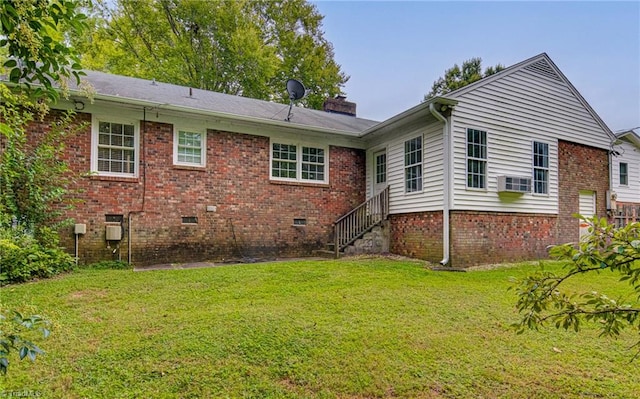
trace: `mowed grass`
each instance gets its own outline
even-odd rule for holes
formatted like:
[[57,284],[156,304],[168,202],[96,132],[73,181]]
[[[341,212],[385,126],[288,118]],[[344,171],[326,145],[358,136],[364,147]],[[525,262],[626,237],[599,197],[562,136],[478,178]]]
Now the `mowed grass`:
[[[3,307],[35,311],[54,322],[50,338],[39,341],[47,353],[34,363],[13,359],[7,377],[0,377],[5,392],[32,390],[47,398],[473,398],[636,398],[640,391],[640,361],[630,362],[634,352],[628,348],[639,338],[629,331],[617,339],[598,338],[596,329],[588,328],[578,334],[554,329],[517,335],[509,326],[518,319],[509,277],[521,277],[537,268],[534,264],[463,273],[429,271],[421,262],[378,258],[248,264],[199,269],[135,272],[131,271],[85,270],[48,280],[1,289]],[[576,290],[595,289],[615,295],[630,291],[608,272],[595,279],[571,283]]]

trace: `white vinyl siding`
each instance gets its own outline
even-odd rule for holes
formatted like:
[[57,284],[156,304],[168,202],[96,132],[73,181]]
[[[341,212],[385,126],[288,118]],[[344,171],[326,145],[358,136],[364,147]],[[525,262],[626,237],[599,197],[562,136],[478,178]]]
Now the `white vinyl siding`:
[[[615,147],[619,155],[613,155],[611,159],[612,171],[612,187],[617,196],[617,202],[623,202],[640,203],[640,149],[626,141],[624,141]],[[627,184],[620,183],[620,163],[627,163]]]
[[[370,149],[367,153],[368,164],[367,173],[367,196],[371,197],[375,179],[374,172],[374,155],[382,148],[386,148],[387,183],[390,190],[390,213],[396,214],[398,213],[419,212],[441,210],[443,205],[443,140],[442,133],[444,125],[440,122],[435,121],[425,127],[417,129],[409,130],[404,134],[395,136],[389,141],[384,143],[384,147],[377,147]],[[409,193],[405,192],[405,142],[414,138],[422,134],[422,191]]]
[[[454,109],[452,138],[455,157],[454,170],[454,193],[452,209],[558,214],[558,140],[580,143],[598,148],[608,148],[610,139],[587,109],[564,82],[530,70],[522,69],[454,97],[460,102]],[[527,193],[518,196],[497,194],[497,176],[532,176],[532,141],[548,143],[548,193],[542,195]],[[487,192],[479,192],[466,189],[466,127],[478,127],[488,131]]]

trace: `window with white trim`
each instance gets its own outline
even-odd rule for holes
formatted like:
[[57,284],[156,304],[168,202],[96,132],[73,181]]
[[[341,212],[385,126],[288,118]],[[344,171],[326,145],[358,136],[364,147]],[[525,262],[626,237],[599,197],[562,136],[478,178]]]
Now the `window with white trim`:
[[174,164],[179,165],[202,167],[206,166],[206,134],[195,130],[176,129],[174,132]]
[[534,194],[548,194],[549,188],[549,144],[540,142],[533,141],[533,178]]
[[387,164],[386,155],[386,151],[385,153],[377,154],[376,156],[375,163],[376,175],[375,180],[376,184],[381,184],[386,182],[386,176],[387,172],[386,168]]
[[405,141],[404,145],[405,151],[404,150],[405,156],[405,193],[415,192],[422,191],[423,184],[422,177],[423,162],[422,147],[422,136],[420,136],[415,138]]
[[138,137],[138,127],[137,123],[123,122],[112,120],[94,118],[92,126],[93,137],[92,156],[92,171],[96,172],[100,175],[121,176],[133,177],[137,175]]
[[320,183],[324,183],[328,182],[328,172],[327,168],[328,158],[328,148],[312,146],[295,143],[271,142],[271,162],[270,173],[271,179],[280,180]]
[[619,177],[620,185],[628,185],[628,175],[629,177],[628,170],[628,164],[624,162],[620,162],[619,165]]
[[466,143],[467,147],[467,188],[486,189],[487,157],[487,135],[486,131],[468,128],[467,131]]

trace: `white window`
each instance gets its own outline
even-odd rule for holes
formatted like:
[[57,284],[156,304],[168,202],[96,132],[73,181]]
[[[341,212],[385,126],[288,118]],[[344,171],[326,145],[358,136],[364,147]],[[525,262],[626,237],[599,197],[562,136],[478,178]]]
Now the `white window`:
[[308,145],[297,143],[271,142],[271,158],[270,175],[271,179],[276,180],[296,181],[303,182],[324,183],[328,183],[328,148]]
[[406,193],[422,191],[423,184],[422,177],[422,164],[423,160],[422,149],[422,137],[420,136],[404,142],[405,144],[405,191]]
[[92,167],[91,170],[99,175],[133,177],[137,176],[138,172],[138,162],[139,130],[137,122],[128,122],[116,120],[109,118],[100,118],[94,117],[92,123],[92,158],[91,163]]
[[376,184],[382,184],[386,182],[386,177],[387,171],[386,169],[387,165],[386,156],[386,152],[382,152],[384,153],[376,154],[375,159],[375,176]]
[[628,185],[628,175],[629,177],[628,168],[628,164],[624,162],[620,162],[619,165],[619,177],[620,185]]
[[206,166],[206,134],[200,131],[187,129],[176,129],[174,132],[174,164],[179,165],[202,167]]
[[548,194],[549,186],[549,144],[535,141],[533,143],[533,179],[534,193],[539,194]]
[[487,133],[484,131],[469,128],[467,131],[467,137],[466,141],[467,147],[467,187],[469,188],[486,189],[487,157]]

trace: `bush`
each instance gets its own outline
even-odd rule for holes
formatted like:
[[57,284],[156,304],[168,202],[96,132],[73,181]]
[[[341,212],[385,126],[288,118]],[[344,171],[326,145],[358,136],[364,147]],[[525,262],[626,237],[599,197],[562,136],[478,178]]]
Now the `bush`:
[[0,285],[23,282],[38,278],[50,277],[61,272],[72,270],[75,265],[74,258],[65,252],[57,246],[57,240],[53,240],[49,236],[49,242],[45,245],[41,244],[29,233],[10,228],[0,228]]

